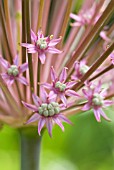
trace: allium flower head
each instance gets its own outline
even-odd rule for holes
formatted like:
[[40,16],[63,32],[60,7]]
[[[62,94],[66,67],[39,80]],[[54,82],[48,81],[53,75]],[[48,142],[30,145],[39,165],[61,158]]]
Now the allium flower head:
[[0,56],[0,61],[1,65],[5,68],[6,72],[5,73],[1,73],[2,77],[6,82],[8,85],[12,85],[14,81],[15,80],[16,80],[22,83],[23,84],[28,85],[28,83],[26,79],[21,74],[26,71],[26,70],[28,67],[28,63],[25,63],[20,66],[18,66],[18,54],[13,61],[13,64],[12,65],[7,61],[1,57]]
[[74,65],[75,72],[71,77],[71,79],[77,81],[75,80],[79,80],[89,69],[89,66],[86,65],[86,61],[84,60],[83,60],[79,62],[77,60]]
[[87,100],[87,102],[82,109],[83,111],[90,110],[92,108],[94,112],[94,115],[97,121],[99,122],[101,121],[100,116],[101,116],[105,119],[109,121],[111,120],[107,117],[102,109],[104,107],[109,106],[113,104],[113,102],[109,100],[105,100],[106,90],[102,90],[101,88],[101,84],[99,81],[98,85],[95,85],[91,83],[87,82],[87,86],[86,84],[87,89],[84,89],[82,90],[84,95]]
[[38,132],[40,136],[40,134],[42,129],[46,124],[46,126],[48,130],[49,135],[52,136],[52,128],[54,124],[54,123],[58,125],[62,130],[63,131],[64,131],[64,127],[61,122],[65,122],[69,124],[71,124],[71,123],[61,112],[61,110],[64,110],[65,108],[63,104],[58,104],[60,103],[56,102],[56,98],[54,94],[51,91],[48,96],[47,92],[43,89],[42,88],[41,97],[42,98],[40,98],[34,94],[32,96],[33,100],[35,105],[30,104],[23,102],[24,106],[33,111],[34,113],[29,119],[27,122],[27,124],[37,121],[38,121]]
[[22,46],[27,48],[28,49],[28,53],[36,53],[37,51],[38,55],[38,56],[42,64],[46,63],[45,62],[46,57],[45,53],[48,52],[54,54],[60,54],[62,51],[59,50],[54,47],[56,45],[61,41],[61,37],[57,39],[53,39],[53,35],[46,37],[45,38],[41,30],[39,30],[37,36],[35,34],[31,29],[31,38],[34,43],[34,44],[25,43],[21,43]]
[[52,84],[47,83],[43,83],[43,86],[48,89],[52,91],[53,91],[54,94],[61,99],[65,106],[67,105],[67,101],[66,96],[73,96],[78,97],[76,96],[80,97],[79,96],[74,90],[71,90],[71,89],[76,83],[73,81],[66,82],[67,74],[66,70],[68,69],[65,66],[63,69],[59,77],[58,78],[53,67],[51,67],[51,76]]

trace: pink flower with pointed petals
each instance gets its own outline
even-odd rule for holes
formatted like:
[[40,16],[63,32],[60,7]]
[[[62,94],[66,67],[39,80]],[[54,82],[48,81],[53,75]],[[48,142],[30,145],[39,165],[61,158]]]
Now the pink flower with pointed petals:
[[101,118],[100,118],[101,116],[108,121],[110,121],[110,120],[106,115],[102,109],[102,107],[110,106],[110,105],[114,104],[114,102],[109,100],[106,100],[104,99],[106,95],[106,90],[104,89],[103,91],[101,88],[101,82],[98,83],[98,85],[95,85],[89,82],[87,82],[86,86],[87,88],[82,90],[82,93],[83,91],[85,97],[87,100],[87,102],[82,109],[84,111],[90,110],[92,108],[94,112],[94,115],[97,121],[100,122],[101,122]]
[[61,99],[65,106],[67,106],[67,101],[66,96],[72,96],[79,97],[79,95],[73,90],[70,89],[77,83],[73,81],[65,82],[67,77],[67,71],[66,73],[67,68],[65,67],[64,67],[59,77],[58,78],[53,67],[51,67],[51,74],[52,84],[46,83],[41,84],[46,88],[52,91],[53,91],[54,94]]
[[22,102],[26,108],[27,108],[33,111],[34,113],[29,119],[27,122],[27,124],[37,121],[38,121],[38,134],[40,135],[42,128],[46,125],[48,132],[50,136],[51,138],[52,136],[52,130],[54,123],[58,125],[62,130],[63,132],[64,130],[64,125],[63,127],[62,122],[67,122],[65,123],[71,124],[71,123],[61,112],[61,110],[64,110],[65,108],[63,105],[56,102],[56,98],[51,91],[48,96],[48,94],[42,87],[41,92],[41,98],[40,98],[34,94],[32,94],[33,102],[34,100],[34,105],[23,102]]
[[[82,26],[90,24],[92,18],[95,12],[97,4],[95,2],[90,9],[87,9],[80,12],[79,15],[77,15],[72,13],[71,12],[70,17],[76,21],[77,22],[71,23],[71,26]],[[99,18],[97,15],[97,19],[95,19],[94,24],[98,19]]]
[[28,85],[28,83],[25,77],[21,76],[22,73],[25,72],[28,67],[28,63],[25,63],[20,66],[18,66],[18,56],[17,54],[14,60],[13,59],[13,63],[12,65],[7,61],[0,56],[0,61],[1,65],[5,68],[6,72],[7,73],[1,73],[1,75],[4,80],[7,84],[7,85],[11,85],[15,82],[13,81],[16,80],[20,82],[25,85]]
[[43,35],[41,30],[39,30],[37,36],[35,34],[31,29],[31,38],[34,43],[34,44],[25,43],[21,43],[21,46],[26,47],[28,51],[28,53],[36,53],[37,51],[38,55],[38,56],[42,64],[46,63],[45,62],[46,57],[45,53],[48,52],[54,54],[59,54],[63,52],[59,50],[54,47],[57,44],[61,41],[61,37],[57,39],[53,39],[53,36],[52,35],[47,37],[43,37],[45,36]]
[[89,70],[89,66],[86,65],[86,61],[84,60],[83,60],[79,62],[77,60],[74,64],[75,73],[71,76],[71,79],[76,81],[80,80],[81,77]]

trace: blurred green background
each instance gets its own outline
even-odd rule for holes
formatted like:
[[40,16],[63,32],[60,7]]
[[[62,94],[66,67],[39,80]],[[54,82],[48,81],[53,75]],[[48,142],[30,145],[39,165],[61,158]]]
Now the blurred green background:
[[[98,170],[114,170],[114,122],[113,109],[109,107],[106,111],[107,115],[113,120],[110,122],[106,122],[103,118],[101,123],[97,123],[95,119],[92,111],[73,116],[69,119],[75,124],[72,126],[64,124],[65,126],[65,131],[63,134],[59,127],[55,126],[53,130],[53,138],[51,139],[47,133],[47,130],[44,134],[42,142],[41,155],[41,170]],[[20,160],[19,149],[20,145],[19,136],[18,132],[14,129],[8,126],[4,126],[0,133],[0,170],[20,170]]]

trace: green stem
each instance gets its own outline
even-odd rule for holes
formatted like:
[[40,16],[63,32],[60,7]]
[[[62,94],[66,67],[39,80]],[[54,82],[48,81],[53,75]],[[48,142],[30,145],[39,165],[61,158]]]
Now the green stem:
[[40,154],[41,138],[42,137],[38,136],[37,129],[36,127],[33,127],[29,128],[24,128],[20,130],[21,144],[21,170],[39,170]]

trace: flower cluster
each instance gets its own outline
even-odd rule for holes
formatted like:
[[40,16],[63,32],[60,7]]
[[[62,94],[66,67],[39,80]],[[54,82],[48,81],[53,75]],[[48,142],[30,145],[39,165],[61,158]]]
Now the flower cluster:
[[[0,34],[1,38],[0,51],[0,104],[0,122],[6,123],[14,127],[24,127],[38,124],[38,134],[40,135],[42,129],[46,127],[50,136],[52,136],[52,129],[55,123],[64,131],[63,121],[64,122],[71,124],[67,117],[69,115],[88,110],[93,109],[94,114],[97,121],[100,122],[102,117],[109,121],[110,120],[103,111],[103,108],[113,104],[113,95],[114,97],[113,86],[114,44],[113,40],[114,36],[112,19],[110,18],[113,11],[113,0],[107,3],[102,1],[91,3],[87,0],[76,15],[71,12],[70,8],[72,5],[72,1],[53,1],[61,11],[59,12],[48,7],[50,6],[49,1],[45,1],[48,5],[39,4],[42,5],[41,11],[35,7],[35,1],[26,1],[22,5],[22,17],[19,22],[14,19],[16,9],[11,12],[14,14],[10,14],[5,7],[6,3],[1,3],[0,6],[4,9],[1,13],[1,17]],[[75,27],[67,26],[68,21],[71,18],[76,21],[70,25]],[[105,89],[102,89],[102,85],[106,85],[106,88],[110,93],[106,93]],[[15,1],[16,5],[12,8],[16,8],[21,1]],[[33,3],[32,11],[29,10],[30,4],[27,3]],[[38,16],[38,20],[34,18],[34,14]],[[62,12],[61,10],[67,7],[67,13],[65,9]],[[12,25],[17,28],[15,30]],[[12,15],[10,16],[4,17],[7,15]],[[104,24],[108,21],[107,25]]]

